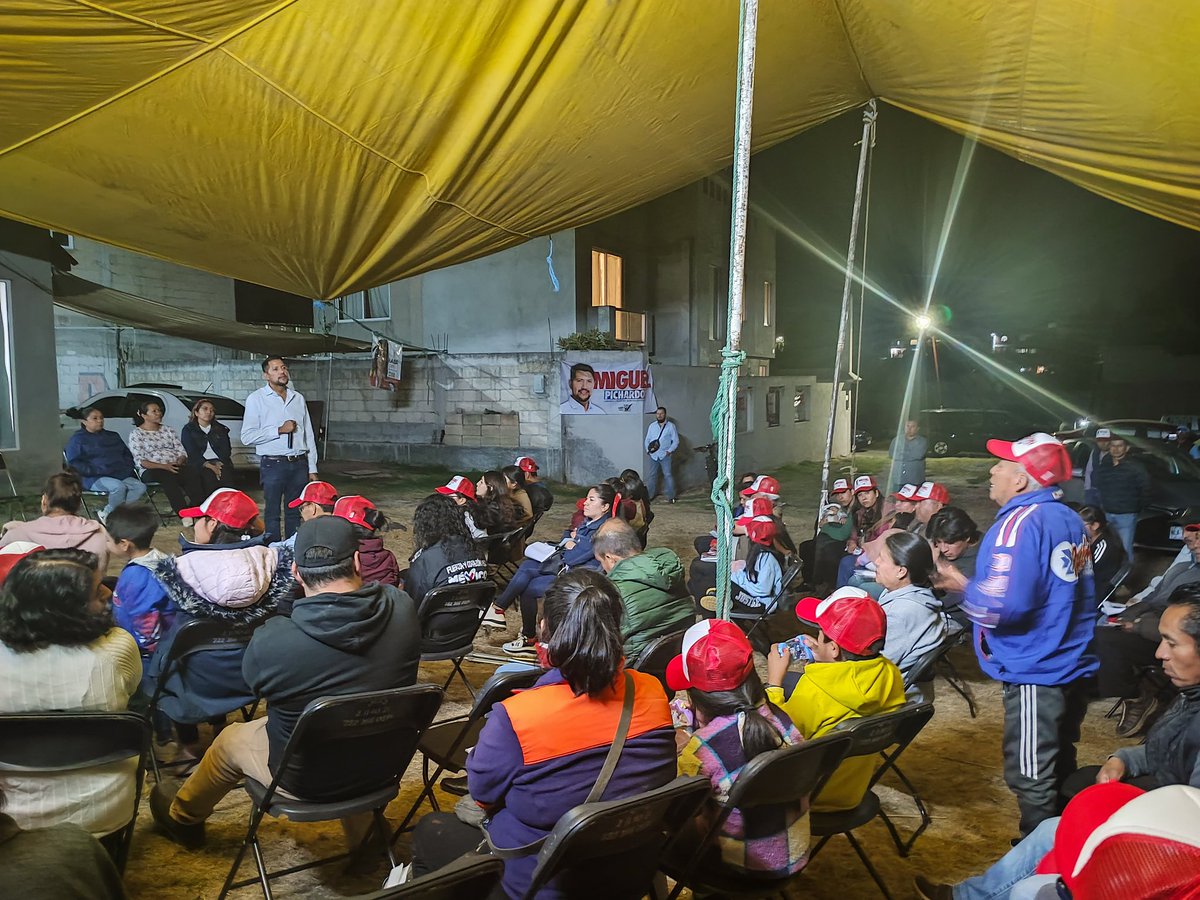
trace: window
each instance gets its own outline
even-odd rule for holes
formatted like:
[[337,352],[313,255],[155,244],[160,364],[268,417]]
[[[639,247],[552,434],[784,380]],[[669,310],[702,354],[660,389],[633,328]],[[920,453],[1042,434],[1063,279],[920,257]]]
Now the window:
[[55,231],[50,231],[51,239],[66,250],[74,250],[75,247],[73,235],[67,233]]
[[775,320],[775,306],[774,287],[770,281],[763,281],[763,325],[766,327],[772,327]]
[[776,427],[780,425],[780,411],[782,391],[782,387],[771,387],[767,389],[766,398],[766,421],[767,427]]
[[712,302],[709,329],[710,340],[725,343],[728,314],[728,280],[723,269],[717,266],[710,266],[710,282]]
[[810,386],[796,386],[793,403],[794,409],[794,422],[806,422],[810,420],[811,416],[810,405],[811,407]]
[[358,291],[339,298],[337,303],[339,322],[381,320],[391,319],[391,308],[390,285],[384,285],[364,291]]
[[623,307],[623,261],[620,256],[593,248],[591,252],[592,282],[592,307],[609,306],[619,308]]
[[735,432],[739,434],[747,433],[752,427],[751,400],[751,388],[739,389],[736,397],[735,420]]
[[15,373],[13,354],[11,283],[0,279],[0,448],[7,450],[16,449],[18,445],[17,439]]

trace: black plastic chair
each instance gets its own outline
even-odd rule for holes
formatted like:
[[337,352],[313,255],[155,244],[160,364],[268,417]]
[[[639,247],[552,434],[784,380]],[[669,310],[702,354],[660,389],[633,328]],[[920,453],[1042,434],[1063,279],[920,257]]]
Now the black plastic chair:
[[495,582],[488,580],[454,585],[443,585],[430,590],[421,601],[417,614],[422,633],[420,650],[422,662],[451,661],[453,667],[443,686],[443,690],[447,689],[457,673],[473,698],[475,692],[461,666],[464,658],[474,650],[474,641],[484,616],[494,600],[497,590]]
[[21,494],[16,487],[9,469],[2,453],[0,453],[0,472],[6,478],[9,490],[9,496],[0,497],[0,504],[6,508],[10,514],[15,509],[17,514],[24,522],[26,519],[26,504],[30,504],[40,512],[40,502],[41,494]]
[[669,847],[661,868],[677,882],[670,896],[672,900],[687,886],[702,894],[755,897],[784,893],[788,885],[803,876],[803,872],[777,879],[747,878],[720,866],[704,865],[705,857],[715,843],[725,821],[734,809],[746,811],[761,807],[799,804],[818,792],[836,770],[851,746],[853,740],[848,734],[832,733],[813,740],[761,754],[746,765],[734,783],[726,802],[721,804],[707,831],[685,860],[673,859]]
[[[484,685],[476,697],[473,707],[467,714],[436,722],[423,732],[417,747],[423,758],[422,767],[423,788],[401,823],[394,832],[391,840],[393,844],[405,830],[424,800],[428,799],[435,812],[439,808],[434,789],[437,781],[446,770],[457,774],[466,767],[467,750],[476,743],[486,717],[494,706],[511,696],[518,690],[530,688],[545,673],[539,667],[526,670],[494,674]],[[430,764],[436,766],[431,774]]]
[[681,652],[685,629],[663,635],[653,640],[643,648],[632,668],[638,671],[653,675],[662,685],[669,698],[674,693],[666,684],[666,669],[670,661]]
[[950,651],[962,641],[965,632],[959,631],[948,636],[944,642],[922,656],[910,669],[906,678],[906,687],[916,688],[922,702],[932,703],[934,699],[934,679],[939,676],[943,678],[955,692],[959,694],[967,703],[971,719],[977,717],[976,703],[969,687],[957,670],[949,656]]
[[[933,704],[920,703],[907,705],[897,710],[879,715],[850,720],[838,727],[833,733],[849,735],[852,742],[844,758],[881,755],[883,762],[877,767],[859,804],[854,809],[832,812],[811,812],[810,817],[811,834],[820,839],[810,853],[809,864],[834,835],[844,835],[883,895],[890,900],[892,895],[852,831],[878,817],[882,819],[898,849],[904,845],[894,825],[883,811],[878,797],[872,789],[888,770],[894,769],[898,758],[933,715]],[[924,821],[909,842],[909,848],[928,824]]]
[[47,712],[4,715],[0,717],[0,773],[32,773],[69,772],[136,758],[137,766],[134,777],[134,801],[129,820],[118,832],[113,860],[119,872],[124,872],[138,811],[150,742],[149,720],[138,714],[129,712]]
[[1133,565],[1132,560],[1127,557],[1122,563],[1111,582],[1109,590],[1104,597],[1099,598],[1097,605],[1099,607],[1113,598],[1132,572]]
[[535,515],[534,519],[524,525],[505,532],[490,535],[482,542],[488,564],[489,574],[499,588],[503,588],[512,578],[520,564],[522,557],[518,549],[523,547],[539,517]]
[[[433,720],[444,694],[436,685],[420,684],[396,689],[319,698],[309,703],[303,711],[281,756],[269,786],[246,777],[245,787],[252,805],[248,830],[233,862],[219,897],[224,898],[230,891],[259,881],[266,899],[271,899],[270,880],[351,856],[349,852],[268,873],[257,834],[263,815],[284,816],[295,822],[327,821],[365,812],[373,813],[374,821],[357,853],[370,844],[376,831],[383,838],[389,832],[383,809],[398,795],[400,781],[417,748],[421,734]],[[300,791],[308,772],[322,773],[326,778],[329,771],[341,771],[357,785],[345,795],[307,800],[279,794],[283,776]],[[248,848],[253,848],[258,877],[234,883],[237,872]],[[389,843],[385,846],[391,865],[397,865]]]
[[496,857],[477,854],[469,854],[440,869],[410,882],[367,895],[361,895],[359,900],[397,900],[401,898],[419,898],[423,900],[486,900],[498,883],[503,872],[503,862]]
[[[257,625],[236,625],[212,619],[193,619],[179,626],[165,658],[150,701],[148,714],[152,723],[158,714],[158,707],[168,680],[179,673],[186,680],[187,662],[197,654],[209,651],[229,650],[239,648],[245,649]],[[251,721],[260,703],[256,698],[248,704],[234,703],[227,712],[240,711],[244,721]],[[155,754],[150,754],[155,782],[161,781],[161,769],[187,764],[192,760],[182,760],[171,763],[161,763]]]
[[[566,894],[573,897],[615,900],[642,898],[651,888],[663,847],[697,812],[711,794],[708,778],[682,775],[662,787],[621,799],[582,804],[563,814],[539,851],[537,865],[522,900],[529,900],[554,877],[567,878]],[[605,861],[605,878],[596,878],[599,866]],[[581,868],[578,879],[572,880],[571,869]]]

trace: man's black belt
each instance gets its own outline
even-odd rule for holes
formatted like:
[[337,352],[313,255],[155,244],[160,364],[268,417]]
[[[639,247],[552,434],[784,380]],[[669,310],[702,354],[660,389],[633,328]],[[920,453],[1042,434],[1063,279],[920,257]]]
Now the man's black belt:
[[282,460],[286,462],[294,462],[307,459],[307,454],[301,453],[303,454],[291,455],[273,455],[261,456],[260,459],[271,460]]

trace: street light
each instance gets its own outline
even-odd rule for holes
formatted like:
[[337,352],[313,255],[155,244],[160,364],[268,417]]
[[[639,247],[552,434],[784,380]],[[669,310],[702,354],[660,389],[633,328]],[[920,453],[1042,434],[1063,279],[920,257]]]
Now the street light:
[[928,314],[922,313],[913,316],[913,322],[919,332],[925,332],[932,324],[932,319]]

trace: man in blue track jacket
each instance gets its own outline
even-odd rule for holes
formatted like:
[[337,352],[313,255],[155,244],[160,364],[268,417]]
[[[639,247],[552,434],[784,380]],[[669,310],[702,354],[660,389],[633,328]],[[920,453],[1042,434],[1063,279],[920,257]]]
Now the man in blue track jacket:
[[1059,787],[1076,766],[1076,747],[1098,661],[1092,645],[1096,616],[1093,580],[1083,524],[1079,516],[1062,502],[1056,484],[1071,477],[1071,463],[1065,447],[1049,434],[1037,433],[1014,442],[988,440],[987,449],[1000,460],[991,468],[990,495],[1001,510],[980,546],[975,578],[970,582],[948,563],[938,560],[942,585],[964,591],[962,609],[974,624],[975,649],[983,672],[1003,683],[1005,780],[1018,799],[1021,836],[1029,834],[1041,821],[1059,814]]

